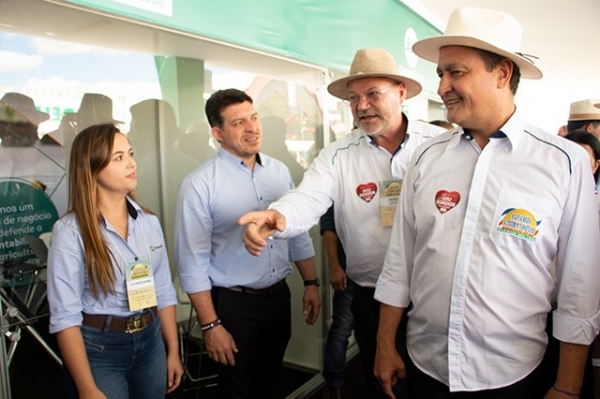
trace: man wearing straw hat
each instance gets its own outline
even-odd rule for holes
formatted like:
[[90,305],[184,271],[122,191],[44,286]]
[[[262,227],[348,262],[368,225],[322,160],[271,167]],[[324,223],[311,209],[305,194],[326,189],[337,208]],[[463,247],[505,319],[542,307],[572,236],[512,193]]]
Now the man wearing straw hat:
[[579,101],[570,104],[570,110],[567,127],[569,132],[570,131],[581,129],[585,130],[593,134],[600,140],[600,111],[597,104],[600,100],[587,99]]
[[373,297],[375,284],[380,273],[390,236],[391,226],[405,168],[412,153],[418,145],[444,131],[440,127],[417,121],[409,121],[402,111],[402,102],[420,92],[422,87],[417,81],[398,74],[398,68],[391,54],[381,49],[358,49],[351,66],[349,75],[330,84],[327,89],[332,95],[347,101],[351,109],[357,129],[323,149],[305,174],[300,185],[272,204],[267,211],[248,213],[238,221],[248,225],[243,238],[249,251],[258,255],[266,244],[265,238],[280,230],[273,238],[287,238],[300,234],[318,223],[320,217],[335,202],[335,222],[337,233],[347,255],[347,276],[357,284],[352,304],[355,334],[361,355],[369,397],[384,397],[372,372],[374,363],[379,304]]
[[[390,397],[393,381],[407,374],[409,394],[424,398],[578,398],[588,347],[598,332],[600,291],[599,245],[600,239],[594,183],[589,170],[589,157],[580,147],[526,123],[513,100],[520,78],[537,79],[543,75],[526,54],[520,53],[521,27],[513,17],[502,12],[473,8],[463,8],[453,11],[444,35],[417,41],[412,50],[421,57],[437,63],[440,80],[438,92],[447,108],[447,120],[459,126],[422,145],[415,153],[408,166],[388,252],[375,294],[381,305],[375,372]],[[561,343],[560,365],[554,386],[545,386],[538,375],[548,339],[545,332],[546,318],[556,291],[558,306],[554,314],[553,334]],[[393,343],[397,324],[410,303],[407,337],[408,357],[398,356]],[[554,259],[556,272],[550,271]]]

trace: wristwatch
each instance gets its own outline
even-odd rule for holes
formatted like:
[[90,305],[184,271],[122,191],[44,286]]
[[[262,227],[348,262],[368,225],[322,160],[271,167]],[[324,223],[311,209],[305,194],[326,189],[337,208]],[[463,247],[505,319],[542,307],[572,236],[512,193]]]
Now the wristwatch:
[[304,283],[305,288],[307,286],[314,285],[318,287],[320,286],[320,281],[317,277],[316,279],[309,280],[305,280]]

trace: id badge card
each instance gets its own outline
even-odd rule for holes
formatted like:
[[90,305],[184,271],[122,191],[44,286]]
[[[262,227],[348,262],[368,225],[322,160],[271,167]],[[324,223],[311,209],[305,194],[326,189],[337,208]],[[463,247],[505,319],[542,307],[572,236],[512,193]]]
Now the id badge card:
[[130,311],[135,311],[151,307],[157,306],[157,302],[153,272],[153,269],[151,263],[145,260],[146,261],[140,261],[130,262],[126,267],[126,284]]
[[387,180],[379,183],[380,201],[380,219],[382,227],[391,227],[393,224],[401,190],[402,188],[402,179],[396,179],[394,180]]

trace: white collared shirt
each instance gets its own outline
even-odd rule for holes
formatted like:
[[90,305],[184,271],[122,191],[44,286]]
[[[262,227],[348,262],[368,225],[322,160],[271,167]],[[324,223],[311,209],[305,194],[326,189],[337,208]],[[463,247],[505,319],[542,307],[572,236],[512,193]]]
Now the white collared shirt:
[[405,308],[412,302],[408,326],[408,347],[411,358],[422,371],[449,386],[451,391],[476,391],[507,386],[524,378],[541,362],[546,346],[545,322],[556,283],[550,271],[552,262],[556,257],[556,279],[558,286],[558,307],[554,316],[554,335],[561,341],[588,345],[598,332],[600,292],[600,235],[594,185],[589,169],[589,157],[578,145],[525,124],[516,112],[483,150],[461,129],[454,129],[430,141],[419,148],[409,164],[385,262],[374,297],[385,304]]
[[418,121],[409,121],[407,135],[399,150],[392,154],[382,147],[378,146],[368,135],[357,129],[323,149],[306,172],[300,185],[269,206],[286,216],[286,230],[274,236],[278,238],[292,237],[311,228],[318,223],[321,215],[334,203],[336,231],[346,252],[348,276],[360,286],[374,288],[381,270],[390,238],[391,228],[382,226],[380,218],[380,195],[379,182],[402,178],[410,157],[419,145],[445,131],[439,127]]

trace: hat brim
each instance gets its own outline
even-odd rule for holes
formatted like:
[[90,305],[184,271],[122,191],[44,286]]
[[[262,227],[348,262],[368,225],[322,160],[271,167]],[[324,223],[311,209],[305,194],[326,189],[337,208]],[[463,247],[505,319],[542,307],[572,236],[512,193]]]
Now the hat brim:
[[348,99],[348,84],[354,80],[366,78],[388,78],[405,84],[407,91],[406,99],[417,96],[422,90],[421,84],[415,80],[400,75],[390,74],[359,74],[357,75],[348,76],[335,81],[328,85],[327,89],[330,94],[343,100]]
[[568,120],[569,121],[596,121],[600,120],[600,113],[576,113],[574,114],[570,114]]
[[[19,110],[10,106],[2,104],[0,107],[0,121],[13,122],[29,122],[33,124],[38,125],[47,120],[50,119],[50,114],[41,111],[26,109],[28,110]],[[7,115],[10,108],[11,119],[4,116]]]
[[475,48],[485,50],[502,56],[512,60],[519,68],[521,73],[521,77],[527,79],[540,79],[543,75],[541,71],[530,61],[526,58],[515,53],[501,49],[481,40],[467,36],[440,36],[422,39],[413,45],[413,52],[420,57],[437,64],[439,55],[440,48],[447,46],[462,46]]
[[92,119],[98,121],[93,124],[109,123],[118,124],[124,124],[124,122],[122,121],[117,120],[110,117],[103,118],[96,115],[83,112],[73,112],[69,114],[71,114],[76,117],[79,117]]

